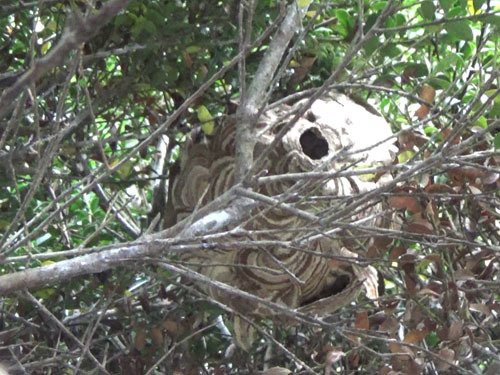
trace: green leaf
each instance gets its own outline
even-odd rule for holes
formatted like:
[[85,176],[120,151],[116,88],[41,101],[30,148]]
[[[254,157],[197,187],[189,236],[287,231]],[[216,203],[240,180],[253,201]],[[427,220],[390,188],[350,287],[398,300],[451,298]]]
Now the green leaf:
[[448,54],[440,60],[435,69],[436,72],[445,72],[449,69],[452,68],[456,68],[456,65],[459,58],[456,54]]
[[437,346],[438,345],[440,341],[439,337],[435,331],[431,331],[426,337],[425,340],[428,346],[432,348]]
[[420,9],[421,13],[425,19],[430,20],[434,20],[435,18],[435,13],[436,9],[432,1],[425,1],[421,2],[421,7]]
[[496,150],[499,149],[500,149],[500,132],[496,134],[494,138],[494,145]]
[[494,15],[490,15],[492,16],[488,16],[482,19],[483,22],[494,25],[500,27],[500,16]]
[[399,163],[402,164],[411,159],[415,154],[415,152],[411,150],[407,150],[400,153],[397,157]]
[[429,79],[429,84],[437,89],[448,89],[450,85],[450,83],[448,80],[441,78],[434,77]]
[[155,7],[149,7],[146,13],[146,18],[157,26],[161,26],[165,25],[166,21],[164,17],[161,14],[159,10],[154,8]]
[[394,65],[397,71],[402,72],[400,73],[406,72],[411,73],[410,76],[413,77],[423,77],[428,75],[428,70],[426,65],[421,63],[409,63],[401,62],[403,63],[398,63]]
[[475,124],[482,128],[483,128],[483,129],[487,127],[487,121],[485,117],[484,116],[480,116],[477,120]]
[[194,45],[190,45],[192,46],[188,46],[185,50],[187,53],[192,54],[199,52],[202,48],[200,46]]
[[381,43],[379,38],[377,37],[372,37],[365,43],[364,48],[365,52],[368,56],[372,55],[375,50],[379,47]]
[[35,292],[33,294],[39,298],[47,300],[45,299],[47,299],[56,292],[56,289],[52,288],[44,288],[46,289],[42,289]]
[[146,19],[143,25],[143,29],[146,33],[151,35],[156,34],[156,29],[157,31],[155,24],[151,21]]
[[392,44],[390,44],[381,49],[381,54],[384,56],[386,56],[390,58],[395,58],[396,56],[400,55],[401,51],[396,45]]
[[387,1],[382,1],[374,3],[370,6],[370,10],[377,12],[383,9],[387,6]]
[[467,21],[459,21],[455,22],[451,22],[444,25],[445,29],[449,35],[459,40],[465,40],[469,41],[473,40],[473,34],[471,29]]
[[445,12],[447,14],[453,3],[453,0],[440,0],[439,2],[442,8]]
[[350,16],[347,12],[347,11],[343,9],[340,9],[336,11],[336,15],[338,20],[338,26],[340,26],[340,30],[344,35],[348,35],[351,29],[352,29],[351,24]]
[[114,20],[114,25],[117,27],[123,26],[124,27],[129,27],[133,25],[134,23],[134,17],[131,16],[133,15],[127,14],[120,14],[116,16]]
[[197,110],[197,116],[199,121],[200,121],[202,129],[205,134],[210,135],[213,133],[215,124],[212,114],[210,113],[206,106],[202,105],[200,105]]
[[473,0],[473,5],[476,12],[480,9],[485,2],[487,0]]
[[117,171],[119,176],[123,179],[125,179],[129,178],[133,170],[133,169],[135,162],[132,160],[128,160],[119,167]]
[[500,117],[500,103],[495,103],[492,108],[489,112],[489,117],[494,117],[492,118]]
[[346,26],[348,25],[348,21],[349,15],[346,10],[342,9],[338,9],[336,12],[336,15],[340,24],[344,25],[342,26]]
[[492,90],[487,90],[485,93],[486,96],[491,97],[494,95],[493,100],[494,103],[500,103],[500,96],[497,91],[499,90],[495,89],[490,89]]
[[434,125],[429,125],[425,127],[424,130],[425,135],[430,137],[431,136],[434,134],[439,132],[439,128],[438,130]]
[[[467,15],[466,9],[466,5],[462,6],[458,6],[451,8],[447,14],[447,17],[450,19],[461,16]],[[464,0],[466,1],[468,0]]]

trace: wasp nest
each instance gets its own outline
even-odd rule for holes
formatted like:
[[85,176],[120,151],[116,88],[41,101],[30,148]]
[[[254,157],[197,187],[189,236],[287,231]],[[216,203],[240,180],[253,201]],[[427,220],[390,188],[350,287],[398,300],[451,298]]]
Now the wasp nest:
[[[373,267],[356,265],[356,257],[366,251],[366,242],[361,235],[353,240],[356,228],[328,222],[328,218],[358,196],[376,188],[391,179],[388,173],[382,176],[366,175],[339,176],[333,173],[387,164],[391,162],[390,145],[391,129],[385,121],[341,94],[331,94],[321,99],[316,100],[302,118],[279,140],[261,164],[259,177],[307,172],[329,172],[328,176],[321,178],[281,179],[258,185],[256,192],[290,204],[297,209],[316,215],[325,220],[320,225],[276,206],[270,206],[256,209],[251,219],[244,224],[246,246],[208,250],[183,255],[182,260],[189,262],[193,269],[211,278],[262,298],[299,311],[320,315],[330,313],[351,302],[357,297],[364,283],[369,298],[377,298],[377,273]],[[228,119],[224,125],[220,125],[209,139],[186,147],[180,163],[180,170],[170,186],[168,214],[175,217],[174,222],[181,220],[198,207],[215,199],[232,186],[234,181],[235,126],[234,119]],[[254,151],[256,157],[265,152],[296,109],[303,105],[304,101],[291,106],[281,106],[264,114],[255,128],[256,144]],[[276,312],[262,304],[229,294],[213,287],[204,288],[214,298],[240,313],[252,316],[277,318]],[[379,202],[341,218],[343,224],[377,215],[383,209]],[[242,340],[243,330],[236,324],[235,332],[241,346],[248,347],[250,339]],[[380,217],[366,220],[363,225],[385,225]]]

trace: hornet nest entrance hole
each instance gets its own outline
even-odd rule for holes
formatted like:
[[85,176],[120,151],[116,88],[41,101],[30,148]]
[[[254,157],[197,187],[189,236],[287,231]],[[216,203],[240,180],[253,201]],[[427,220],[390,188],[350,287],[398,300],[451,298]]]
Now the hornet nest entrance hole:
[[299,140],[303,151],[307,156],[314,160],[318,160],[327,155],[329,151],[329,147],[328,143],[321,133],[317,128],[310,128],[305,131],[301,135]]

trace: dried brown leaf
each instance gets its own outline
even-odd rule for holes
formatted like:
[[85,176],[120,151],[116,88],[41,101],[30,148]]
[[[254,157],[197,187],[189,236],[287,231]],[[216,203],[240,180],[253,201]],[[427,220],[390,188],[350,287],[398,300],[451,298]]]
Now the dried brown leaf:
[[435,89],[432,87],[426,84],[424,84],[419,94],[420,98],[432,104],[433,100],[434,102],[435,94]]
[[448,333],[448,340],[454,341],[457,340],[461,337],[462,337],[463,331],[463,324],[462,322],[457,320],[457,321],[452,322],[449,328]]
[[354,369],[359,367],[360,361],[360,356],[358,352],[351,352],[348,357],[348,359],[350,367]]
[[426,192],[430,194],[453,194],[454,192],[453,188],[451,186],[444,184],[430,184],[432,185],[428,185],[425,189],[425,193]]
[[378,293],[378,274],[376,269],[372,266],[368,266],[366,267],[354,267],[354,271],[356,276],[358,280],[363,280],[363,284],[366,291],[366,295],[369,299],[374,300],[375,305],[378,305],[377,300],[379,296]]
[[428,288],[423,288],[417,292],[417,295],[428,295],[435,298],[439,298],[439,294],[432,290]]
[[454,168],[448,171],[447,174],[450,179],[457,183],[477,183],[477,182],[481,183],[481,180],[485,173],[483,170],[477,168],[471,167],[457,167],[459,168]]
[[325,369],[325,375],[329,375],[331,372],[331,366],[342,358],[345,354],[344,352],[337,350],[331,350],[326,354],[326,358],[325,360],[326,364]]
[[422,211],[422,208],[417,198],[410,196],[390,196],[388,199],[388,203],[391,208],[402,209],[406,209],[413,213],[417,213]]
[[379,327],[379,331],[386,332],[391,334],[395,334],[399,329],[400,328],[400,324],[398,320],[393,316],[388,316],[385,320]]
[[433,226],[431,222],[425,219],[421,218],[415,218],[413,221],[408,224],[407,229],[410,232],[420,234],[427,234],[431,235],[434,234],[434,230]]
[[136,333],[134,341],[134,347],[139,351],[140,351],[144,348],[146,344],[146,340],[147,336],[145,328],[143,325],[140,325],[136,327]]
[[417,111],[416,109],[415,116],[419,119],[421,120],[425,118],[430,112],[430,108],[425,104],[421,104],[421,105]]
[[365,311],[361,311],[363,312],[359,312],[356,317],[355,328],[358,329],[366,329],[366,330],[370,328],[370,326],[367,312]]
[[154,344],[157,346],[159,346],[163,344],[163,339],[164,339],[163,335],[163,331],[162,328],[158,327],[153,327],[151,330],[151,336],[153,344]]
[[483,184],[488,185],[493,184],[499,180],[500,178],[500,174],[496,172],[495,172],[490,171],[486,172],[482,179]]
[[397,246],[392,249],[389,255],[389,260],[393,261],[397,259],[402,255],[406,253],[407,248],[403,246]]
[[[421,99],[425,100],[427,103],[432,104],[434,100],[435,96],[435,89],[428,85],[424,85],[421,90],[419,95]],[[420,119],[422,119],[429,114],[430,110],[429,106],[426,104],[421,104],[420,108],[415,112],[415,115]]]
[[469,310],[479,312],[489,317],[491,313],[491,310],[487,305],[483,304],[475,303],[471,303],[469,306]]
[[398,354],[404,353],[407,354],[411,357],[413,357],[414,353],[412,349],[405,345],[400,344],[396,342],[389,342],[388,344],[389,348],[393,354],[399,353]]
[[167,319],[162,322],[161,326],[166,330],[168,334],[175,337],[180,335],[184,332],[185,328],[182,324],[174,320],[168,319]]
[[405,335],[404,342],[413,344],[417,344],[421,341],[426,337],[428,333],[427,329],[420,330],[418,329],[414,329],[410,331]]
[[402,78],[404,83],[409,83],[414,76],[415,78],[415,76],[417,72],[417,67],[413,66],[409,66],[404,69],[402,73]]
[[416,295],[417,290],[416,289],[416,284],[414,280],[407,274],[406,273],[403,277],[405,283],[406,289],[409,294],[413,296]]
[[187,68],[191,68],[193,65],[193,61],[189,53],[185,50],[182,53]]
[[448,362],[452,362],[454,361],[455,357],[455,353],[452,349],[448,348],[441,348],[439,352],[439,357],[446,361],[448,361],[446,362],[439,360],[437,362],[437,369],[440,371],[444,371],[448,370],[451,366],[451,364],[447,363]]

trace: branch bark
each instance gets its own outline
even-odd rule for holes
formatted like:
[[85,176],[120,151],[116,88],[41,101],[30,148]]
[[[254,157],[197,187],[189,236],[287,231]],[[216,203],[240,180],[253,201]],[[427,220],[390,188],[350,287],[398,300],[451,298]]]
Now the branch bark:
[[102,272],[117,266],[140,260],[146,257],[158,256],[169,251],[169,247],[179,243],[198,239],[202,236],[219,231],[227,227],[235,225],[249,216],[252,208],[256,203],[248,200],[238,200],[225,209],[215,209],[228,203],[234,195],[233,188],[198,212],[194,214],[194,218],[187,218],[177,225],[163,232],[142,238],[132,243],[118,244],[97,253],[93,253],[58,262],[48,265],[0,276],[0,296],[24,289],[35,289],[45,287],[77,276]]
[[286,15],[271,42],[268,49],[261,62],[249,87],[248,92],[243,95],[244,99],[237,111],[238,125],[236,132],[236,149],[235,160],[236,164],[235,177],[236,182],[241,182],[251,168],[253,160],[253,151],[255,144],[255,135],[253,129],[259,113],[260,108],[264,105],[265,94],[278,67],[292,37],[299,27],[300,14],[297,8],[297,4],[294,2],[288,6]]

